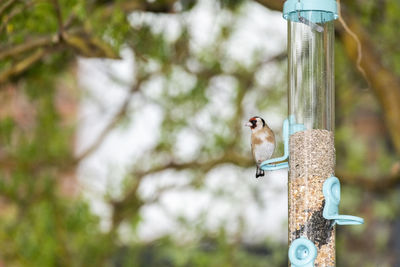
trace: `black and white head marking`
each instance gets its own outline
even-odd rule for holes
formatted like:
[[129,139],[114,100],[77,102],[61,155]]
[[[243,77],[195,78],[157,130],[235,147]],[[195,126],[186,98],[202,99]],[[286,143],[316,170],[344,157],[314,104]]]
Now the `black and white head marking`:
[[255,117],[250,118],[249,122],[252,124],[251,129],[255,129],[256,128],[262,123],[262,127],[265,127],[266,124],[264,119],[258,116],[253,116]]

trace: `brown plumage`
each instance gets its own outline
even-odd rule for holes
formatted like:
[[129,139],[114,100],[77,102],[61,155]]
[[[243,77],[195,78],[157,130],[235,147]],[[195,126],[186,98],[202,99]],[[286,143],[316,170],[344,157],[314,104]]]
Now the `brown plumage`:
[[260,167],[262,162],[271,158],[275,148],[275,137],[273,132],[261,117],[255,116],[257,117],[252,117],[246,125],[250,127],[252,132],[251,137],[251,145],[253,156],[255,160],[257,165],[256,178],[260,177],[265,175],[264,171]]

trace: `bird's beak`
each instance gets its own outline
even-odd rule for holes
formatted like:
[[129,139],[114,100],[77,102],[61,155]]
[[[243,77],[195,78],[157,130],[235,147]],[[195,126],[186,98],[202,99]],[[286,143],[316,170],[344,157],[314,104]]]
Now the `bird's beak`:
[[252,123],[248,122],[246,122],[244,126],[251,127],[252,127]]

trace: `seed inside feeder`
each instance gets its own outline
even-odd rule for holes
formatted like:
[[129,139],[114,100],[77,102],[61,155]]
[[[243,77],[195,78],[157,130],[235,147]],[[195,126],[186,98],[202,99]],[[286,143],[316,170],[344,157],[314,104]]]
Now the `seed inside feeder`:
[[330,266],[335,266],[335,231],[332,222],[323,218],[322,214],[324,206],[323,184],[327,178],[334,174],[335,158],[334,137],[331,131],[316,129],[298,132],[290,136],[289,183],[289,241],[291,242],[301,236],[308,238],[316,245],[318,252],[315,262],[315,267]]

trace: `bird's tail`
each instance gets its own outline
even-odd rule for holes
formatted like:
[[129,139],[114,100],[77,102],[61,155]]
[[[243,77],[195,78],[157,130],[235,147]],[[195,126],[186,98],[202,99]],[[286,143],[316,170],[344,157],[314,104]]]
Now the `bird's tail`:
[[263,170],[258,166],[257,165],[256,174],[256,178],[261,177],[263,177],[265,174],[264,170]]

